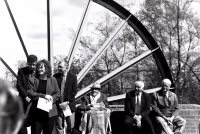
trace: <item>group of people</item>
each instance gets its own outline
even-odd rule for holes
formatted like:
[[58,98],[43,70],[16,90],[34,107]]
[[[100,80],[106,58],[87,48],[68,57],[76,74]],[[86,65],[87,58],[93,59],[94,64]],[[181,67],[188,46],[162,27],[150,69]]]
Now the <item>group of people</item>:
[[[186,120],[179,116],[178,115],[179,108],[178,107],[178,99],[175,93],[174,93],[169,90],[171,85],[171,81],[168,79],[163,79],[162,82],[162,86],[161,90],[158,91],[153,93],[151,100],[149,95],[143,91],[144,87],[144,82],[140,81],[136,81],[134,84],[134,90],[129,92],[126,94],[125,103],[125,110],[126,114],[125,118],[126,134],[141,134],[139,133],[146,134],[163,134],[161,133],[170,134],[182,134],[184,130],[186,124]],[[171,128],[172,126],[173,130]]]
[[[100,92],[101,87],[99,83],[95,83],[91,88],[91,93],[82,97],[78,106],[75,101],[75,96],[77,92],[77,78],[75,74],[68,71],[68,63],[62,59],[58,64],[58,72],[52,76],[50,63],[46,59],[38,61],[37,56],[33,55],[29,55],[27,58],[27,67],[20,68],[18,71],[17,86],[16,86],[24,108],[21,107],[21,101],[16,101],[14,95],[6,96],[4,92],[12,91],[13,90],[4,91],[0,80],[0,84],[0,133],[3,132],[2,128],[3,123],[2,122],[4,118],[10,117],[14,114],[18,115],[10,123],[15,123],[16,128],[9,128],[10,130],[15,129],[15,134],[27,134],[27,127],[31,125],[31,134],[50,134],[54,133],[59,134],[65,134],[63,133],[71,134],[74,126],[75,111],[89,111],[95,109],[108,111],[109,107],[106,95]],[[168,79],[163,79],[161,90],[154,93],[152,97],[148,94],[144,92],[144,82],[140,81],[135,81],[133,90],[127,93],[126,92],[125,104],[124,102],[126,117],[125,115],[124,123],[126,127],[126,134],[160,134],[164,133],[169,134],[181,134],[183,131],[187,121],[178,115],[178,100],[176,94],[170,91],[171,81]],[[38,107],[39,100],[42,98],[52,105],[48,112]],[[18,112],[13,111],[9,111],[9,107],[4,109],[3,101],[8,101],[8,97],[10,100],[10,104],[18,110]],[[71,110],[71,115],[66,116],[63,112],[68,108]],[[24,109],[25,118],[20,118],[23,110]],[[3,134],[12,134],[10,131]],[[170,129],[172,125],[174,129]],[[156,123],[156,129],[154,128]]]
[[[52,76],[51,72],[51,67],[49,61],[45,60],[45,59],[38,61],[37,56],[33,55],[29,55],[27,58],[27,67],[20,68],[18,71],[17,88],[20,96],[22,100],[26,117],[24,123],[20,129],[19,134],[27,134],[27,126],[31,126],[31,134],[41,134],[42,131],[45,134],[50,134],[54,131],[59,134],[64,134],[65,129],[64,128],[64,121],[68,125],[66,130],[67,134],[71,134],[73,126],[72,126],[75,108],[75,96],[77,92],[77,80],[76,75],[69,72],[68,69],[68,63],[63,60],[58,63],[58,72]],[[48,111],[38,108],[40,98],[46,99],[45,100],[52,103],[52,107]],[[70,108],[72,114],[69,116],[64,116],[63,112],[67,106]]]
[[[97,108],[107,108],[108,106],[107,97],[98,90],[101,88],[99,83],[96,83],[91,87],[92,89],[88,99],[86,96],[81,99],[80,103],[77,107],[75,100],[75,96],[77,92],[77,76],[68,70],[68,62],[64,60],[59,61],[58,66],[58,72],[52,76],[51,72],[51,67],[49,61],[45,60],[45,59],[38,61],[37,56],[33,55],[29,55],[27,58],[27,66],[19,69],[18,72],[17,86],[16,86],[22,101],[25,114],[25,119],[23,124],[18,134],[27,134],[27,127],[31,125],[31,134],[41,134],[41,132],[44,134],[50,134],[54,133],[59,134],[71,134],[73,131],[75,119],[75,110],[82,111],[86,111],[98,106],[94,104],[102,104]],[[48,102],[52,102],[52,107],[48,112],[43,109],[39,108],[38,104],[41,99],[40,98],[44,99]],[[66,109],[70,109],[71,115],[65,115]]]

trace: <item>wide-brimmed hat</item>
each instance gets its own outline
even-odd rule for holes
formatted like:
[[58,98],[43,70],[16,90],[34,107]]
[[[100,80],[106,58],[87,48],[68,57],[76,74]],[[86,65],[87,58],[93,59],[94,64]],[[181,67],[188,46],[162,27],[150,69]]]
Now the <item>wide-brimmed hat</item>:
[[100,83],[94,83],[92,87],[90,88],[97,89],[101,89],[101,87]]

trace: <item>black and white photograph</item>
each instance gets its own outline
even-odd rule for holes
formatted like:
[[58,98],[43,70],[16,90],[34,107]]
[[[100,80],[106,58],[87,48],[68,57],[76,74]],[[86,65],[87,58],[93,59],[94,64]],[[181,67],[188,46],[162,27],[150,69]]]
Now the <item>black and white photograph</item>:
[[200,134],[200,9],[200,0],[0,0],[0,7],[0,128],[0,134]]

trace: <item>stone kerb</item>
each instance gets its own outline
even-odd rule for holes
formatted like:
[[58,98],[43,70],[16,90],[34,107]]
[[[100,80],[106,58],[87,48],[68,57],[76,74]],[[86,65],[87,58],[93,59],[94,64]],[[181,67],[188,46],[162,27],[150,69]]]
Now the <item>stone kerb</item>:
[[[180,111],[179,115],[185,119],[186,119],[187,122],[186,127],[184,133],[185,134],[200,134],[199,127],[200,129],[200,105],[194,104],[180,104],[179,103]],[[112,105],[110,106],[112,110],[113,111],[124,111],[124,106],[122,105]]]

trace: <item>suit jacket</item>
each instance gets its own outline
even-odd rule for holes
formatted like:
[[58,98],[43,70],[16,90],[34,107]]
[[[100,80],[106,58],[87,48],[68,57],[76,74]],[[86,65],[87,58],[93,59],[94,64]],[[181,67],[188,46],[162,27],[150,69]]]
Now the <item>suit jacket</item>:
[[[28,82],[28,97],[29,95],[32,100],[37,100],[39,97],[44,98],[45,96],[46,95],[51,95],[53,98],[53,105],[52,110],[49,111],[49,117],[56,116],[58,114],[56,105],[56,101],[58,101],[60,96],[60,92],[56,79],[53,77],[50,78],[48,78],[47,81],[46,90],[46,94],[39,93],[37,93],[37,91],[39,83],[39,79],[35,78],[30,78]],[[33,112],[35,111],[30,111]]]
[[[69,101],[69,106],[72,112],[74,112],[76,109],[75,96],[77,92],[77,76],[74,74],[70,72],[68,72],[66,79],[64,91],[64,96],[63,101],[66,102],[64,101]],[[56,79],[58,83],[59,88],[61,89],[62,77],[63,76],[59,73],[55,73],[57,74],[54,74],[54,76]]]
[[[125,113],[130,116],[132,117],[136,114],[135,111],[135,100],[136,94],[135,96],[135,91],[131,91],[127,93],[126,92],[125,105]],[[149,114],[150,110],[150,98],[148,94],[144,92],[142,92],[141,95],[141,114],[139,114],[143,117],[145,117]]]
[[175,116],[177,115],[179,111],[178,104],[178,100],[176,94],[170,91],[167,92],[169,92],[167,101],[168,105],[166,105],[162,91],[161,90],[157,92],[156,92],[153,94],[152,103],[153,112],[158,116],[162,116],[161,117],[165,116],[170,117],[174,115]]
[[22,99],[24,106],[24,110],[26,110],[27,104],[26,100],[25,99],[27,96],[28,95],[27,90],[28,90],[27,86],[28,80],[31,76],[32,72],[28,67],[23,67],[25,68],[21,68],[18,70],[18,74],[16,87],[18,91],[20,96]]
[[[89,107],[86,106],[89,104],[91,104],[90,95],[86,95],[82,97],[80,101],[80,105],[76,108],[79,110],[84,111],[89,110]],[[97,103],[101,103],[102,102],[105,106],[107,109],[109,107],[107,99],[107,96],[105,94],[101,93],[100,92],[100,96],[97,100]]]

